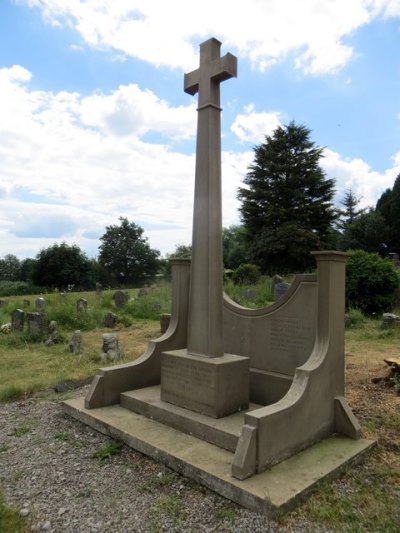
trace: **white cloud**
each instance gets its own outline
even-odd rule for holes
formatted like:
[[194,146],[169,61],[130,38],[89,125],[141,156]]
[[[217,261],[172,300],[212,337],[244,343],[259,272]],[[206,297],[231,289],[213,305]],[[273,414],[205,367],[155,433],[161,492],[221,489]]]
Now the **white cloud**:
[[343,198],[345,191],[351,189],[360,200],[360,207],[375,207],[377,200],[386,189],[392,187],[396,177],[400,172],[400,152],[394,157],[395,166],[382,173],[374,171],[366,162],[358,158],[350,159],[343,159],[338,153],[328,149],[324,150],[325,157],[321,160],[321,164],[328,176],[336,179],[336,185],[337,197],[339,201]]
[[333,0],[322,2],[318,0],[273,0],[266,1],[250,0],[244,3],[227,0],[202,0],[200,9],[194,9],[193,2],[183,2],[179,0],[113,0],[80,1],[50,0],[24,0],[28,5],[40,7],[46,20],[54,24],[66,24],[75,28],[88,45],[99,48],[111,48],[126,55],[135,57],[159,66],[188,69],[192,69],[196,62],[199,40],[212,35],[222,40],[225,46],[236,49],[242,58],[247,57],[257,69],[263,70],[293,52],[297,67],[307,73],[316,74],[336,71],[352,57],[353,49],[342,41],[357,29],[378,16],[400,16],[399,0]]
[[265,135],[270,135],[281,123],[281,114],[278,112],[256,112],[254,104],[250,104],[244,108],[245,113],[237,115],[237,117],[231,127],[231,131],[236,134],[240,141],[245,142],[259,143],[265,141]]

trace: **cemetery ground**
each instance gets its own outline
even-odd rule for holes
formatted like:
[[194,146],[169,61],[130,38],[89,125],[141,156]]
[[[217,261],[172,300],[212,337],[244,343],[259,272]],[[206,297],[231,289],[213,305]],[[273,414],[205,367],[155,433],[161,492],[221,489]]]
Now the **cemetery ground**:
[[[389,370],[383,359],[400,356],[400,328],[382,330],[380,319],[365,319],[357,312],[352,313],[353,323],[346,329],[346,397],[363,430],[363,437],[377,439],[377,445],[359,464],[349,467],[337,480],[325,482],[294,511],[269,519],[240,507],[129,448],[113,441],[63,414],[60,404],[64,399],[85,394],[88,385],[68,391],[68,385],[75,381],[75,387],[92,377],[99,366],[103,332],[113,331],[118,334],[125,362],[132,360],[144,352],[149,340],[160,336],[158,315],[169,310],[168,286],[149,291],[141,298],[136,297],[137,291],[129,291],[134,298],[123,310],[113,308],[112,293],[104,292],[101,303],[93,293],[67,294],[62,300],[58,294],[46,295],[48,318],[58,320],[62,342],[52,347],[33,341],[24,333],[0,335],[0,531],[11,532],[42,530],[59,532],[100,531],[348,531],[397,532],[400,520],[400,396],[388,378]],[[82,329],[84,350],[81,355],[69,353],[66,348],[70,336],[75,329]],[[120,315],[120,322],[112,330],[101,327],[101,315],[111,309]],[[23,301],[15,296],[0,308],[0,323],[8,322],[11,311]],[[88,309],[85,313],[76,311],[75,302],[80,296],[88,299]],[[54,387],[61,384],[63,392],[55,392]],[[36,297],[30,296],[31,307]]]

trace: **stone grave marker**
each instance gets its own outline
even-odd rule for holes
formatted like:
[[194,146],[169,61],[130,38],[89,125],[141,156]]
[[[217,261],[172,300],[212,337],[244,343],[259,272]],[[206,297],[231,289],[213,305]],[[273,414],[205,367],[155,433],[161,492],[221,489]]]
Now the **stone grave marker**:
[[46,300],[42,297],[38,297],[35,301],[35,308],[37,312],[44,312],[45,310],[46,304]]
[[83,298],[79,298],[76,302],[77,313],[78,312],[86,312],[87,310],[87,306],[88,304],[87,299]]
[[80,330],[76,330],[71,337],[71,338],[68,345],[68,351],[74,354],[80,355],[83,351],[83,340],[82,335]]
[[119,290],[114,293],[114,296],[113,296],[116,308],[122,308],[125,306],[129,299],[129,292]]
[[12,312],[11,322],[13,331],[22,331],[24,326],[25,317],[25,313],[22,309],[17,309]]
[[58,327],[57,321],[51,320],[48,326],[48,336],[45,342],[46,347],[47,346],[51,346],[60,342]]
[[114,333],[105,333],[102,335],[103,341],[103,348],[102,346],[103,351],[101,355],[102,360],[112,360],[110,361],[118,360],[122,358],[122,352],[119,346],[119,342],[118,335]]
[[103,293],[103,288],[101,283],[97,282],[96,283],[96,296],[97,298],[101,298]]
[[117,314],[110,312],[109,312],[105,314],[103,318],[103,323],[104,327],[110,328],[115,327],[119,320],[119,318]]
[[24,299],[23,302],[23,306],[26,307],[30,307],[30,300],[28,299]]
[[274,301],[276,301],[280,299],[287,291],[290,287],[290,284],[285,282],[279,282],[274,285]]
[[45,335],[47,319],[45,314],[41,312],[31,312],[26,314],[27,324],[29,334],[33,337],[41,339]]

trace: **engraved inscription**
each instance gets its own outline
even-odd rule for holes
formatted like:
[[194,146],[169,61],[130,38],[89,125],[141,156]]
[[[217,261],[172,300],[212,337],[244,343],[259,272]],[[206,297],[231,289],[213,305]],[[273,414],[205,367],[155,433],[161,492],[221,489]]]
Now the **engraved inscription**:
[[279,351],[294,352],[300,351],[305,348],[309,347],[312,334],[311,327],[306,325],[300,319],[293,317],[281,317],[271,319],[271,328],[270,345],[271,349]]

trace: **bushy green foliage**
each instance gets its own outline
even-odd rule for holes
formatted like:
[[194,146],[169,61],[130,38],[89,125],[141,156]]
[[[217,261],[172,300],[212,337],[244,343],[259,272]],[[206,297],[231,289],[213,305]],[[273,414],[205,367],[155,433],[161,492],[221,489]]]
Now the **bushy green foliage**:
[[394,306],[396,298],[395,292],[399,285],[399,276],[393,264],[389,259],[385,259],[381,257],[376,253],[369,253],[362,250],[356,250],[351,253],[347,262],[346,275],[346,303],[347,307],[357,309],[368,315],[391,311]]
[[0,281],[0,296],[2,297],[22,295],[31,294],[39,294],[43,290],[39,287],[34,286],[28,282],[20,281]]
[[232,280],[235,285],[246,285],[244,284],[250,285],[255,284],[259,281],[261,274],[259,267],[253,264],[246,263],[241,265],[233,272],[232,276]]

